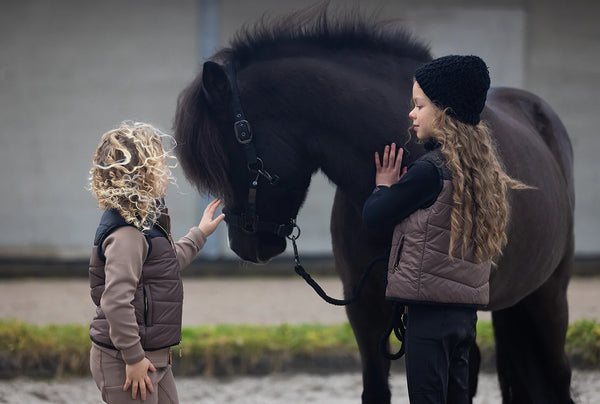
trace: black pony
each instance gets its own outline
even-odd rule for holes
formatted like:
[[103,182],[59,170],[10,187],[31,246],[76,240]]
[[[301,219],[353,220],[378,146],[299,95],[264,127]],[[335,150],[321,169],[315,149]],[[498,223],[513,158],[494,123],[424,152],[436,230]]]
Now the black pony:
[[[392,233],[368,234],[361,226],[361,208],[374,187],[373,153],[393,141],[404,145],[408,138],[408,111],[414,68],[431,59],[428,49],[391,24],[371,21],[356,14],[336,19],[327,15],[327,6],[320,5],[271,22],[264,20],[253,27],[240,30],[229,49],[222,50],[204,64],[203,72],[180,94],[175,125],[180,160],[186,175],[199,189],[223,198],[228,215],[230,247],[244,260],[263,263],[286,250],[286,236],[307,194],[312,175],[319,169],[337,186],[331,217],[331,231],[336,268],[343,283],[345,296],[351,296],[367,263],[388,249]],[[490,306],[496,338],[497,369],[504,402],[516,403],[570,402],[571,369],[564,351],[568,315],[566,295],[573,255],[573,210],[574,202],[571,143],[559,118],[544,101],[527,92],[506,88],[491,88],[482,118],[490,124],[497,147],[509,175],[537,189],[510,192],[509,242],[491,280]],[[363,368],[363,403],[386,403],[390,401],[388,379],[390,364],[376,349],[390,314],[390,306],[384,299],[384,276],[370,275],[358,302],[347,307],[347,314],[358,342]],[[411,141],[404,146],[410,151],[409,163],[423,154],[422,146]],[[478,350],[474,346],[471,391],[475,395],[478,366]],[[374,271],[384,274],[383,262]]]

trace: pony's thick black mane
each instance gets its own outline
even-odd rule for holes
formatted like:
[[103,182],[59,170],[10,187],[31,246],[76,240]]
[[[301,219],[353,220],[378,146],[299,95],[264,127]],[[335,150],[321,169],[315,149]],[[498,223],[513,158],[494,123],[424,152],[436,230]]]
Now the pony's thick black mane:
[[283,53],[305,48],[297,45],[313,46],[323,49],[349,49],[383,53],[390,56],[408,57],[426,61],[431,59],[429,48],[415,39],[407,30],[399,25],[397,20],[378,20],[376,13],[368,16],[356,6],[346,11],[337,11],[333,14],[329,10],[329,0],[325,0],[309,7],[275,18],[265,15],[254,24],[243,26],[232,39],[230,48],[224,49],[213,57],[215,60],[233,61],[239,69],[253,61],[276,58]]
[[[428,47],[418,42],[395,21],[379,21],[376,14],[367,16],[356,6],[346,11],[329,12],[329,0],[325,0],[307,8],[273,19],[265,15],[256,24],[243,26],[233,38],[230,48],[224,48],[210,59],[219,63],[233,62],[238,70],[256,61],[267,60],[289,56],[304,56],[313,54],[317,57],[325,57],[323,50],[349,50],[359,52],[378,53],[393,58],[406,58],[425,62],[431,59]],[[178,155],[186,176],[200,190],[228,200],[233,193],[228,179],[229,161],[217,129],[208,111],[207,101],[202,93],[202,72],[180,95],[174,125],[176,139],[180,145]]]

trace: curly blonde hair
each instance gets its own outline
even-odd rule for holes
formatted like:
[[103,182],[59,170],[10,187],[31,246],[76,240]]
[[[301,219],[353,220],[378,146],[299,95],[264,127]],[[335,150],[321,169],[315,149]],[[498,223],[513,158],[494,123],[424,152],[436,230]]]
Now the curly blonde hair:
[[491,139],[489,127],[483,121],[476,125],[466,124],[452,117],[445,110],[440,112],[433,125],[433,135],[441,145],[441,152],[451,173],[453,188],[453,208],[451,216],[451,235],[449,253],[452,258],[455,245],[460,241],[462,257],[465,255],[469,241],[473,241],[475,258],[479,263],[500,256],[507,239],[505,231],[509,213],[509,206],[507,200],[507,189],[529,189],[533,188],[510,177],[505,171],[497,155],[495,146]]
[[[163,134],[152,126],[144,123],[133,123],[123,122],[120,127],[104,134],[96,151],[93,158],[93,165],[90,171],[90,190],[98,202],[100,209],[116,209],[127,222],[132,224],[142,231],[147,231],[152,227],[160,215],[160,204],[158,200],[164,196],[169,182],[174,181],[170,170],[176,166],[176,158],[163,148],[162,138],[167,137],[172,140],[170,136]],[[175,160],[174,166],[167,163],[169,159]]]

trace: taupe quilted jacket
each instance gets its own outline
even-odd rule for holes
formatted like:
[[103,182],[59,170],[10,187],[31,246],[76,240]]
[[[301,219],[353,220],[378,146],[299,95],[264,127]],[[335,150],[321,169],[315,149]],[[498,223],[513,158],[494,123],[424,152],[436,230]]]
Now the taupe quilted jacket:
[[475,261],[472,244],[468,246],[466,255],[461,259],[461,244],[456,247],[453,260],[448,253],[451,230],[451,215],[453,204],[452,196],[453,188],[448,171],[441,158],[438,151],[432,151],[421,158],[431,160],[440,170],[440,174],[444,180],[442,189],[437,199],[431,206],[417,210],[397,225],[394,230],[392,246],[389,261],[386,294],[387,299],[408,303],[412,302],[453,304],[479,307],[489,304],[489,280],[491,265],[490,260],[479,263]]
[[[168,225],[156,225],[145,235],[136,228],[126,223],[116,211],[105,211],[97,232],[90,261],[89,274],[92,301],[97,305],[96,314],[90,326],[90,336],[94,343],[104,348],[119,350],[126,363],[136,363],[145,356],[145,351],[156,351],[178,344],[181,340],[183,288],[179,270],[189,264],[203,246],[206,239],[203,233],[196,227],[176,243],[171,242]],[[169,218],[165,214],[160,218]]]

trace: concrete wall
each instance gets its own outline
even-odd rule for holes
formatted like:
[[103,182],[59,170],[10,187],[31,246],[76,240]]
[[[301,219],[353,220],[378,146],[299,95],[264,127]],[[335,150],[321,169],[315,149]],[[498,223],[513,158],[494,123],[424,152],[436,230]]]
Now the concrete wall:
[[[0,256],[34,256],[85,257],[100,213],[86,189],[91,157],[101,135],[127,118],[149,122],[168,132],[171,126],[178,92],[194,77],[199,61],[227,42],[239,26],[257,19],[266,11],[275,14],[311,4],[312,0],[264,0],[251,2],[238,0],[119,1],[113,0],[101,2],[66,0],[51,3],[40,0],[11,1],[0,0],[0,224]],[[572,137],[575,155],[577,205],[576,228],[577,251],[581,254],[600,254],[600,217],[594,208],[600,203],[600,163],[595,154],[600,150],[600,139],[595,133],[600,121],[596,112],[600,90],[600,29],[597,23],[600,7],[595,1],[571,1],[566,9],[560,1],[456,1],[424,0],[418,3],[386,0],[377,2],[359,1],[368,11],[380,4],[383,18],[398,17],[423,40],[430,43],[434,57],[450,53],[479,53],[490,64],[493,84],[521,87],[538,93],[558,111]],[[300,242],[303,251],[321,254],[330,252],[329,219],[333,190],[324,177],[316,175],[308,199],[298,219],[304,235]],[[171,187],[167,200],[174,215],[174,235],[179,236],[198,221],[205,202],[188,184],[178,170],[179,188]],[[213,238],[205,253],[213,257],[230,255],[224,232]],[[331,2],[333,6],[349,3],[340,0]]]
[[596,256],[600,254],[600,163],[600,132],[600,23],[600,2],[576,0],[567,3],[556,0],[537,0],[527,2],[527,42],[526,46],[527,66],[525,87],[541,96],[558,112],[570,135],[573,147],[574,157],[576,204],[575,227],[576,249],[579,254]]
[[[171,127],[178,93],[190,81],[197,69],[197,37],[198,15],[195,1],[162,1],[124,2],[115,0],[98,2],[77,0],[52,2],[27,0],[22,2],[2,1],[0,17],[0,170],[1,174],[0,247],[3,255],[35,255],[82,256],[88,254],[100,213],[91,194],[86,189],[91,159],[101,135],[124,120],[147,121],[168,132]],[[181,234],[200,219],[199,197],[187,184],[182,174],[178,172],[180,188],[172,187],[169,194],[173,211],[178,212],[174,226],[176,234]]]

